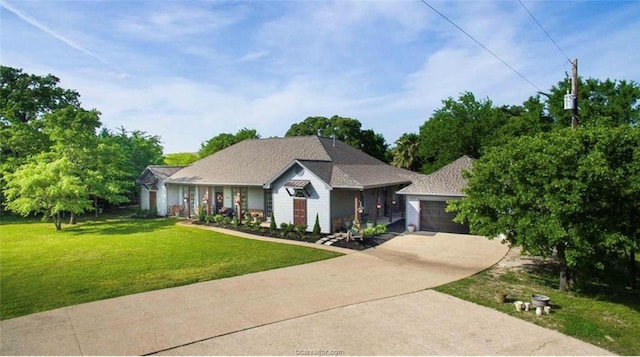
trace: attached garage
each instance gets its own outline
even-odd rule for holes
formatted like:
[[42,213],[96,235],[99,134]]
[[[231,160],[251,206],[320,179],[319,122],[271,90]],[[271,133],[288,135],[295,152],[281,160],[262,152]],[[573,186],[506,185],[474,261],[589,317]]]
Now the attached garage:
[[464,171],[471,170],[474,159],[464,156],[409,186],[404,188],[396,193],[406,196],[406,225],[413,224],[417,230],[425,231],[469,234],[468,224],[460,224],[453,221],[456,212],[446,212],[447,201],[464,198],[463,189],[467,186],[467,181],[463,176]]
[[420,200],[419,230],[425,231],[456,233],[469,234],[469,228],[467,224],[460,224],[452,220],[456,216],[456,212],[446,212],[446,201],[434,201]]

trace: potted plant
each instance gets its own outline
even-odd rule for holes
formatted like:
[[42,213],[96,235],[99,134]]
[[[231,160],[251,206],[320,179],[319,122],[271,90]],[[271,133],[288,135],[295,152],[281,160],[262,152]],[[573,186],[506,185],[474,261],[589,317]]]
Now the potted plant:
[[415,224],[411,223],[409,223],[407,227],[408,227],[408,231],[411,232],[415,232],[416,227]]

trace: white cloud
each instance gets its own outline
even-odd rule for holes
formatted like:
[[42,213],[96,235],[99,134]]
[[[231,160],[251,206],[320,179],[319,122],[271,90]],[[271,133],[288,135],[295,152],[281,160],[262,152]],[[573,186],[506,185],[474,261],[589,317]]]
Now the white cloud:
[[[41,74],[52,73],[61,78],[63,86],[80,91],[84,106],[101,110],[103,122],[110,128],[121,127],[161,136],[167,152],[196,151],[201,143],[222,132],[234,132],[243,127],[254,128],[264,137],[282,136],[291,125],[310,116],[340,115],[359,119],[364,127],[383,134],[390,144],[404,132],[415,132],[441,104],[442,100],[469,90],[479,98],[489,97],[496,104],[518,104],[537,91],[421,2],[376,1],[268,2],[159,2],[149,1],[85,2],[56,2],[55,14],[72,14],[62,33],[80,43],[91,43],[90,51],[122,64],[131,77],[116,78],[111,67],[78,60],[75,47],[54,48],[43,39],[34,46],[31,41],[6,41],[3,45],[3,63]],[[595,3],[530,2],[526,4],[569,55],[579,57],[581,69],[586,76],[638,80],[640,55],[631,45],[638,42],[640,5],[628,2],[617,12],[593,11],[570,32],[567,22],[568,11],[587,10]],[[517,2],[431,1],[438,9],[545,91],[564,77],[566,61]],[[8,38],[31,39],[3,18],[2,29]],[[61,29],[62,22],[48,19],[46,23]],[[36,14],[38,1],[24,8]]]
[[242,19],[241,11],[231,11],[211,9],[196,2],[188,3],[160,2],[160,8],[148,13],[143,12],[139,14],[127,15],[118,20],[118,30],[127,35],[149,41],[169,42],[178,39],[198,34],[207,34],[212,35],[215,31],[234,24]]

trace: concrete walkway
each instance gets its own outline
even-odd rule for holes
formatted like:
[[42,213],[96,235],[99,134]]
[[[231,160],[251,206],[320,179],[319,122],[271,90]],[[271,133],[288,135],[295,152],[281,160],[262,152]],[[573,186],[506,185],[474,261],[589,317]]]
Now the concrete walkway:
[[[526,354],[526,350],[514,349],[522,344],[522,336],[551,334],[552,339],[535,340],[528,348],[540,345],[539,354],[608,354],[604,350],[491,310],[430,291],[422,290],[471,275],[494,264],[505,255],[507,248],[498,242],[479,237],[447,234],[437,234],[433,236],[415,235],[400,236],[376,248],[319,262],[89,303],[26,316],[0,322],[0,354],[7,355],[135,355],[157,353],[180,354],[287,354],[306,353],[315,348],[341,349],[344,354],[477,354]],[[497,343],[487,343],[488,336],[495,336]],[[504,331],[494,335],[495,327]]]

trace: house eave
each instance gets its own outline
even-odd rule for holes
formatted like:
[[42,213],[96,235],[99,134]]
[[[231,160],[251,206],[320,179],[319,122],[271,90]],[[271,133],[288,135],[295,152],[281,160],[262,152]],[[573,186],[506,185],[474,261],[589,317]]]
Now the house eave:
[[264,185],[260,183],[251,183],[225,182],[193,181],[173,180],[165,180],[165,184],[183,185],[204,186],[226,186],[249,187],[261,187]]
[[425,196],[442,197],[463,198],[467,196],[465,194],[451,193],[432,193],[434,192],[427,193],[421,192],[423,193],[411,192],[402,192],[402,190],[396,192],[396,194],[400,195],[411,196]]

